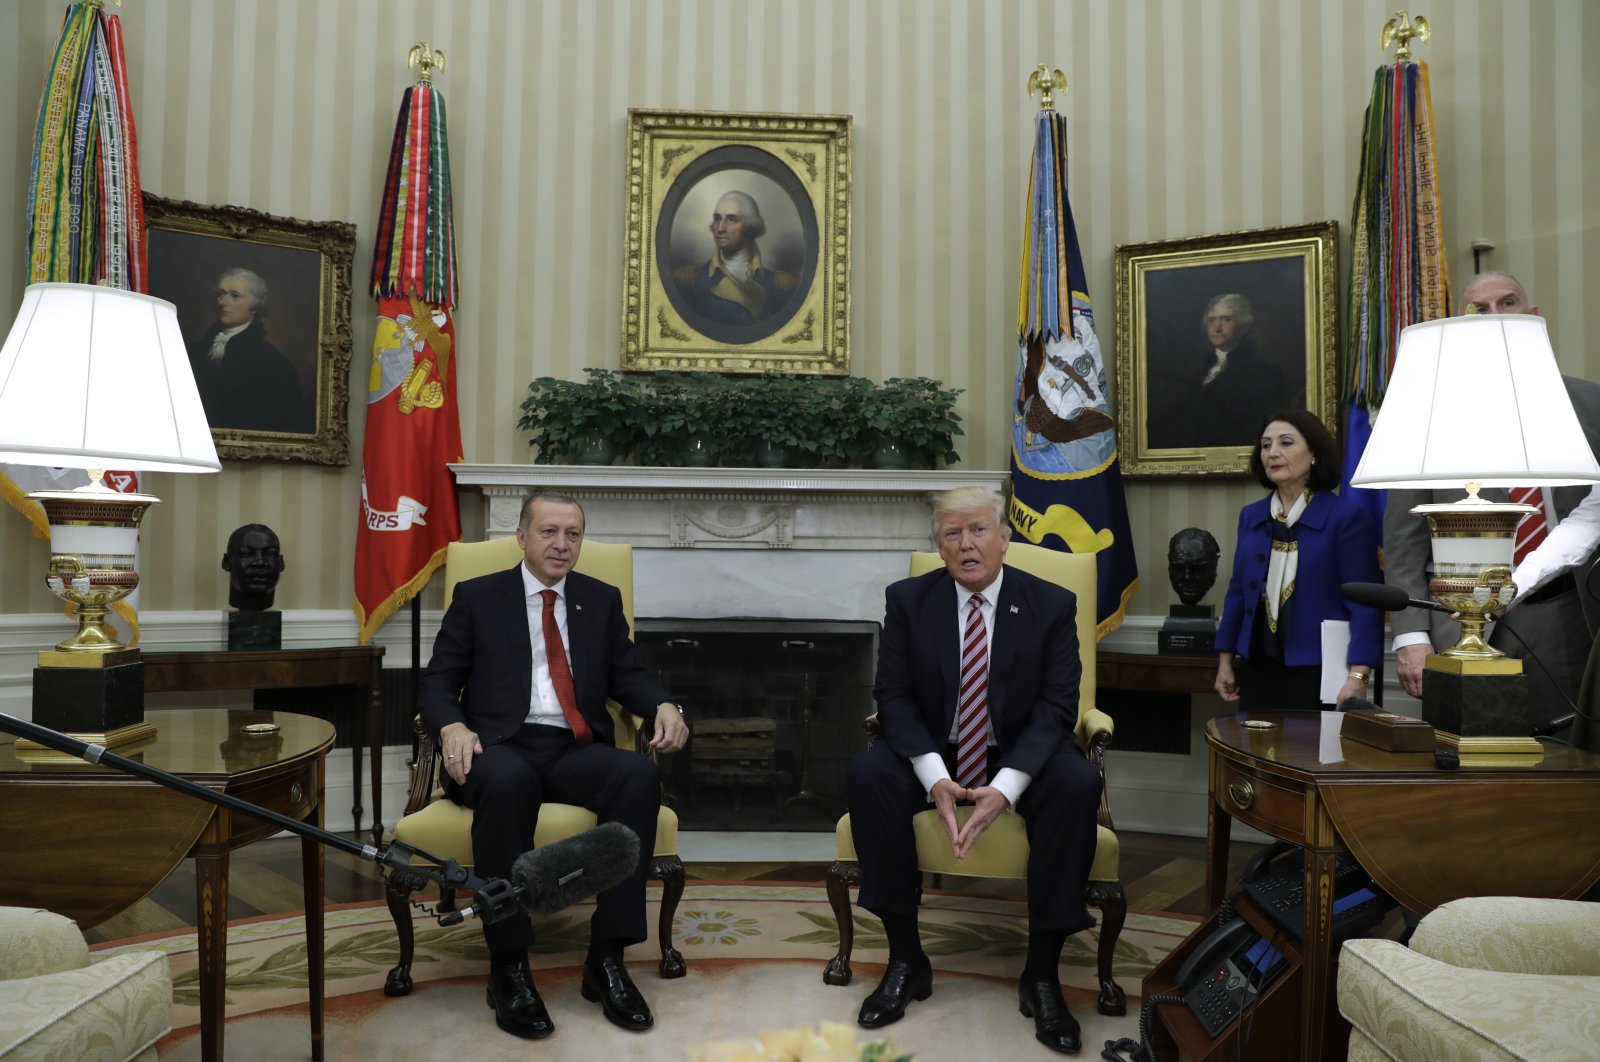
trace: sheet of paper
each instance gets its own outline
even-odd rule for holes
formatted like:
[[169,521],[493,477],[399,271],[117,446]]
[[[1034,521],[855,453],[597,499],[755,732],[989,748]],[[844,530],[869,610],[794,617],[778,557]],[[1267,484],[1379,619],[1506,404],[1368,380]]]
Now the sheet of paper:
[[1350,626],[1347,620],[1324,620],[1321,625],[1321,700],[1325,705],[1334,703],[1348,676],[1347,656],[1350,639]]

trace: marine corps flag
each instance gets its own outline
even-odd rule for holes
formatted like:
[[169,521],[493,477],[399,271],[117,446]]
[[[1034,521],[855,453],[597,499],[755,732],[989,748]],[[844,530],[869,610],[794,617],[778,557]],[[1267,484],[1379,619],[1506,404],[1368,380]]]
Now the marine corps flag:
[[1137,571],[1117,453],[1115,422],[1067,192],[1067,158],[1064,120],[1051,108],[1048,97],[1038,116],[1022,254],[1011,471],[1010,522],[1018,535],[1030,542],[1070,552],[1098,553],[1097,633],[1100,638],[1121,625],[1127,602],[1137,588]]
[[406,90],[397,121],[374,247],[371,293],[378,302],[378,318],[368,382],[368,405],[355,570],[355,611],[360,625],[359,641],[365,645],[393,612],[416,595],[443,561],[446,544],[461,537],[454,479],[447,465],[463,457],[456,388],[455,335],[451,311],[458,295],[444,99],[429,81],[436,54],[423,56],[420,82]]
[[[27,283],[56,282],[99,284],[139,292],[148,292],[146,231],[137,160],[137,143],[120,19],[97,4],[81,1],[68,6],[46,75],[34,135],[27,203]],[[31,521],[36,537],[48,538],[48,523],[43,507],[26,496],[36,490],[72,490],[89,482],[84,469],[0,465],[0,496]],[[111,608],[129,627],[128,645],[138,644],[137,590]],[[138,492],[138,475],[131,471],[107,471],[103,484],[124,494]]]
[[1425,62],[1398,61],[1377,69],[1364,125],[1361,164],[1351,223],[1353,240],[1346,328],[1344,478],[1341,495],[1367,507],[1381,529],[1383,522],[1385,491],[1349,488],[1349,478],[1358,467],[1392,371],[1400,332],[1411,324],[1449,316],[1452,311],[1436,164],[1429,72]]

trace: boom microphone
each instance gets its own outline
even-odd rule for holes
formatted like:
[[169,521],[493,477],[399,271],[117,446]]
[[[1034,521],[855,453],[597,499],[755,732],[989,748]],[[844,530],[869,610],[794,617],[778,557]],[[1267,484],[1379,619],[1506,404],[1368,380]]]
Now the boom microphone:
[[511,868],[509,888],[491,895],[475,895],[474,904],[441,920],[440,925],[453,925],[468,917],[478,917],[489,923],[510,914],[512,903],[538,916],[548,916],[621,883],[637,871],[640,855],[640,839],[623,823],[611,822],[535,849],[518,857]]
[[1410,598],[1403,588],[1383,583],[1348,582],[1341,584],[1340,591],[1342,597],[1351,602],[1388,611],[1399,611],[1409,607],[1421,608],[1451,614],[1454,610],[1431,600]]

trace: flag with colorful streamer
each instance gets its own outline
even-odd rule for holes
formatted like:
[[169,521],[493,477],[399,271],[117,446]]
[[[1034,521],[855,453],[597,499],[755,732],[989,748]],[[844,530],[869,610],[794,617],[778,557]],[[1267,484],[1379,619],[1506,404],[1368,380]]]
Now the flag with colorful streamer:
[[1451,315],[1451,297],[1437,171],[1429,73],[1425,62],[1399,61],[1377,69],[1365,118],[1361,159],[1351,223],[1352,245],[1343,378],[1345,440],[1343,496],[1369,508],[1378,526],[1382,527],[1385,491],[1349,488],[1349,479],[1359,464],[1390,377],[1401,331],[1411,324]]
[[[100,284],[140,292],[148,292],[146,230],[137,159],[137,141],[120,19],[96,3],[79,1],[68,7],[45,80],[35,130],[26,207],[27,231],[25,250],[28,283],[57,282]],[[32,522],[36,537],[48,538],[48,522],[42,506],[26,497],[32,491],[73,489],[89,482],[84,469],[0,465],[0,496]],[[129,645],[138,643],[137,590],[112,608],[130,626]],[[138,492],[137,473],[116,470],[105,474],[103,484],[122,492]]]
[[1137,568],[1117,453],[1115,420],[1067,190],[1066,122],[1047,103],[1037,118],[1021,267],[1009,517],[1015,532],[1027,541],[1070,552],[1098,554],[1097,630],[1100,638],[1121,625],[1128,601],[1137,589]]
[[446,544],[462,537],[454,480],[447,464],[462,460],[462,446],[457,396],[455,334],[452,313],[458,293],[444,97],[431,83],[430,70],[444,58],[420,45],[412,51],[413,62],[422,51],[422,76],[404,95],[396,125],[376,232],[370,290],[378,305],[369,386],[355,569],[355,610],[361,644],[367,644],[390,615],[420,592],[443,561]]

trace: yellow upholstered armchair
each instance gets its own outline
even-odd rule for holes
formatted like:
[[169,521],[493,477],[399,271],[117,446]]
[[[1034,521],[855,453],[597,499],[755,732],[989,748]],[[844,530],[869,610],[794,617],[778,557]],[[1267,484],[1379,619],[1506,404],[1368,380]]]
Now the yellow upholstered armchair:
[[[1104,781],[1104,756],[1113,736],[1112,718],[1095,708],[1096,562],[1094,555],[1065,553],[1014,541],[1007,554],[1005,563],[1073,590],[1078,600],[1077,623],[1082,672],[1077,738]],[[919,870],[932,874],[1025,880],[1028,851],[1025,824],[1019,815],[999,816],[961,862],[954,859],[936,812],[930,809],[914,816]],[[1113,956],[1126,916],[1126,897],[1119,873],[1119,849],[1103,785],[1098,812],[1097,846],[1086,890],[1086,900],[1101,910],[1102,920],[1097,957],[1099,1013],[1120,1016],[1126,1012],[1125,991],[1113,980]],[[849,888],[861,879],[848,813],[836,825],[836,859],[827,876],[827,891],[839,931],[839,952],[826,966],[825,982],[836,986],[850,983],[853,927]],[[909,573],[915,576],[942,566],[937,553],[913,553]],[[881,734],[874,716],[865,723],[871,741]],[[963,823],[972,810],[964,807],[957,810]]]
[[[413,723],[419,746],[412,765],[409,797],[402,816],[392,829],[393,838],[465,866],[472,866],[471,810],[445,798],[438,784],[438,748],[418,717]],[[658,930],[661,953],[659,968],[662,978],[683,977],[686,971],[683,957],[671,944],[671,930],[685,882],[685,870],[677,853],[678,821],[675,811],[661,806],[648,876],[663,883]],[[475,543],[452,543],[447,547],[445,567],[445,606],[449,606],[455,585],[463,580],[511,568],[524,556],[514,537]],[[576,570],[617,587],[631,631],[633,620],[632,546],[585,540]],[[398,871],[391,875],[386,899],[400,939],[400,962],[388,973],[385,994],[398,997],[410,993],[414,938],[408,897],[421,882],[406,881]],[[596,826],[595,813],[578,806],[549,802],[542,804],[535,831],[535,847],[541,847]],[[614,701],[609,706],[614,717],[617,746],[647,752],[641,736],[642,718],[623,714]],[[454,889],[442,889],[438,909],[454,909]]]

